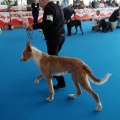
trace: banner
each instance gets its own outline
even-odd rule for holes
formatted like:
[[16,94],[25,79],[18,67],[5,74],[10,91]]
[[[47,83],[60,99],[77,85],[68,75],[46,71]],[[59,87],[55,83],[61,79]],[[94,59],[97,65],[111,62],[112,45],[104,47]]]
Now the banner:
[[[32,12],[11,12],[9,15],[9,12],[0,12],[0,26],[8,26],[6,25],[10,24],[10,17],[11,15],[11,19],[12,25],[22,25],[22,18],[24,17],[28,18],[29,23],[33,24],[33,19]],[[100,10],[100,15],[102,18],[106,18],[110,17],[110,16],[114,10],[118,9],[116,7],[114,8],[107,8],[91,9],[86,9],[88,8],[82,9],[77,9],[75,10],[76,14],[75,18],[74,16],[73,14],[71,18],[74,20],[76,17],[76,19],[83,20],[92,19],[93,15],[96,14],[97,9],[98,10]],[[43,15],[43,11],[40,11],[39,14],[38,22],[41,22],[42,20]]]
[[[33,19],[32,12],[11,12],[9,15],[9,12],[0,12],[0,26],[8,26],[6,25],[10,24],[10,15],[11,17],[11,21],[12,25],[22,25],[22,18],[24,17],[28,18],[29,23],[33,24],[31,23],[33,23]],[[42,20],[43,15],[43,11],[41,11],[40,10],[39,15],[38,21],[41,22]]]
[[91,9],[87,8],[83,9],[75,9],[76,14],[74,18],[74,14],[73,16],[72,14],[72,20],[76,19],[75,18],[81,20],[85,20],[92,19],[92,18],[96,13],[97,10],[100,10],[100,14],[101,18],[109,18],[113,12],[115,10],[119,8],[117,7],[114,7],[110,8],[103,8]]

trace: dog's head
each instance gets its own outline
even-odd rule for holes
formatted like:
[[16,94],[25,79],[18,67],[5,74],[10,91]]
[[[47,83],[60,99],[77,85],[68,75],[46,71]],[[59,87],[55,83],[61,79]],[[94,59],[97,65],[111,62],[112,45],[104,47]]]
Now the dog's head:
[[104,25],[106,23],[105,19],[102,19],[100,20],[102,25]]
[[21,56],[20,61],[26,61],[30,59],[32,54],[32,50],[31,47],[30,42],[27,41],[26,46],[27,47],[23,50],[22,54],[22,58]]
[[99,27],[104,27],[106,23],[105,19],[101,19],[99,22]]

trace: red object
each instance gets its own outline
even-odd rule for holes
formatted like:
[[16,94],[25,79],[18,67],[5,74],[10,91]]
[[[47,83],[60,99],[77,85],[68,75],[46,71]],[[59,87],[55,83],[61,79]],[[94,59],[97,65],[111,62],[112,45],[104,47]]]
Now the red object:
[[8,8],[7,10],[8,12],[12,12],[12,8]]

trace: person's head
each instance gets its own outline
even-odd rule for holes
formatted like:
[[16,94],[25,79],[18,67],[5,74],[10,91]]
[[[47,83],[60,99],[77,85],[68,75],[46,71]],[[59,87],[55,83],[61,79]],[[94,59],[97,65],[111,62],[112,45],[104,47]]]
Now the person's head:
[[76,1],[74,1],[73,4],[76,4]]
[[74,10],[73,9],[73,6],[71,4],[66,8],[70,11]]
[[100,10],[97,10],[96,13],[96,15],[100,15]]
[[60,5],[59,1],[56,1],[56,4],[59,5]]
[[37,0],[34,0],[34,3],[37,3]]
[[50,1],[51,0],[39,0],[40,7],[44,8]]

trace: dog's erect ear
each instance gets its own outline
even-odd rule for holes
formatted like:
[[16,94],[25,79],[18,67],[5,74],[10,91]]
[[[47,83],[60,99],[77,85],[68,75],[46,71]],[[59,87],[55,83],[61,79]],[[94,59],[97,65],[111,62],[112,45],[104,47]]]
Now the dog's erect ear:
[[31,46],[29,41],[26,42],[26,47],[29,52],[31,52]]
[[26,47],[31,44],[30,43],[28,40],[26,43]]

